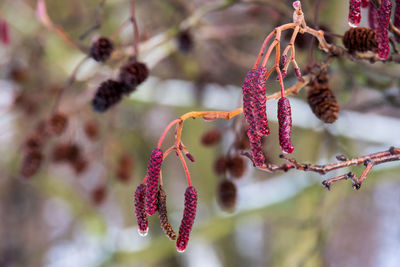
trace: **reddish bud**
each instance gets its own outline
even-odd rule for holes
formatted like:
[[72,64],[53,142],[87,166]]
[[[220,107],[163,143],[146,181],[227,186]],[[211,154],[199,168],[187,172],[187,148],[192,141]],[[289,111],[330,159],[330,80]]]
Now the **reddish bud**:
[[281,97],[278,102],[278,112],[279,134],[279,140],[282,151],[286,153],[292,153],[294,149],[294,147],[292,144],[290,139],[291,135],[292,118],[291,117],[291,109],[290,104],[288,99],[284,97]]
[[146,210],[148,215],[153,215],[157,210],[157,204],[158,184],[160,175],[162,160],[163,162],[163,154],[162,150],[158,149],[153,149],[148,165],[147,171],[147,175],[146,188],[147,186],[146,195]]
[[197,193],[194,187],[191,186],[186,189],[185,195],[185,199],[183,216],[180,227],[179,232],[178,238],[176,243],[176,247],[178,252],[184,252],[188,244],[189,240],[190,233],[195,219],[196,214],[197,202]]
[[357,27],[361,20],[361,0],[350,0],[349,5],[349,9],[348,22],[351,27]]
[[146,236],[148,231],[148,222],[146,213],[145,202],[146,186],[142,184],[139,184],[135,192],[134,198],[135,212],[137,218],[138,230],[139,234],[142,236]]
[[191,162],[195,162],[195,159],[193,155],[189,153],[186,153],[185,155]]

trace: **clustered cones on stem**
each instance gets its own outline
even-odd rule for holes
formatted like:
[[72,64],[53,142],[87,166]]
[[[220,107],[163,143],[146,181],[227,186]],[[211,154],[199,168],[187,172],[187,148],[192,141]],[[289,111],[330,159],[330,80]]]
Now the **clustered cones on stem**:
[[351,28],[347,31],[346,32],[343,38],[343,42],[344,46],[348,49],[350,53],[356,51],[360,52],[364,52],[371,51],[376,52],[378,47],[375,30],[367,28],[362,27],[359,27],[355,28]]
[[179,230],[178,238],[176,243],[176,247],[178,252],[184,252],[188,244],[189,240],[190,233],[196,216],[197,200],[197,192],[193,186],[189,186],[186,190],[185,195],[185,199],[183,216]]
[[103,112],[107,111],[110,107],[116,104],[121,101],[123,96],[129,94],[135,90],[142,82],[146,80],[149,74],[147,67],[144,63],[132,60],[120,68],[119,78],[116,80],[109,79],[100,84],[94,97],[92,101],[92,105],[94,110],[98,112]]

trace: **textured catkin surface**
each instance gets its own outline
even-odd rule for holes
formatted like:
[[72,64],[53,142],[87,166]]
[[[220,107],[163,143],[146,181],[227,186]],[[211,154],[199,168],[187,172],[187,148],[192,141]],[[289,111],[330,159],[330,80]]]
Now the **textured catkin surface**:
[[376,33],[375,30],[367,28],[362,27],[358,27],[356,28],[352,28],[347,31],[346,32],[343,38],[343,43],[346,48],[351,52],[357,51],[361,52],[372,51],[377,51],[378,45],[376,37]]
[[290,137],[291,139],[291,130],[292,122],[291,113],[291,109],[289,101],[286,97],[283,97],[279,99],[278,104],[278,112],[279,134],[279,140],[282,151],[286,153],[292,153],[294,149],[294,145],[293,147]]
[[139,184],[135,192],[134,200],[135,208],[135,214],[137,218],[137,222],[138,226],[140,232],[146,233],[148,229],[148,223],[145,206],[145,200],[146,186],[142,184]]
[[179,252],[183,252],[186,248],[188,244],[191,230],[196,216],[197,200],[197,193],[194,187],[191,186],[186,189],[185,196],[185,200],[183,217],[180,225],[178,238],[176,243],[176,247]]
[[151,156],[148,165],[147,171],[147,175],[146,188],[147,186],[146,195],[146,210],[148,215],[154,214],[157,210],[157,205],[158,185],[162,161],[163,159],[163,152],[159,149],[154,149],[151,154]]
[[165,192],[162,186],[160,184],[158,194],[158,214],[160,221],[161,228],[162,228],[164,232],[170,240],[174,240],[176,239],[176,235],[170,223],[169,222],[167,212],[167,206],[166,199],[167,197]]
[[[396,0],[395,12],[394,16],[394,20],[393,25],[399,29],[400,29],[400,0]],[[395,38],[397,42],[400,42],[400,35],[396,35],[395,33]]]
[[266,76],[269,69],[262,67],[258,67],[256,71],[255,83],[254,106],[254,113],[256,124],[256,128],[258,133],[263,136],[266,136],[270,134],[266,112]]
[[348,18],[349,24],[353,27],[355,27],[360,23],[361,19],[361,0],[350,0],[349,3],[349,13]]
[[378,51],[378,55],[380,59],[384,59],[388,58],[390,50],[388,32],[391,12],[392,6],[391,0],[382,0],[380,8],[378,10],[378,26],[377,31]]

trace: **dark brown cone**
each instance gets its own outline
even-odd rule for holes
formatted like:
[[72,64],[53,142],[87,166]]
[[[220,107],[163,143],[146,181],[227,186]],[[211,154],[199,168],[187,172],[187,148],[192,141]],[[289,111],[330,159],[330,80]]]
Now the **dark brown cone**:
[[89,164],[88,160],[84,158],[80,157],[73,162],[72,161],[72,165],[76,174],[78,175],[83,173],[87,168]]
[[25,154],[21,165],[21,169],[20,171],[22,176],[26,178],[29,178],[35,175],[39,169],[43,159],[43,156],[41,152],[37,151],[31,151]]
[[159,184],[158,199],[158,215],[160,220],[161,228],[162,228],[164,232],[170,240],[176,240],[176,235],[171,225],[168,220],[166,202],[166,194],[162,186],[160,185]]
[[84,131],[87,137],[91,140],[95,140],[98,138],[99,134],[98,126],[96,122],[93,120],[89,120],[85,122],[84,127]]
[[219,175],[224,175],[227,167],[227,158],[223,155],[218,158],[217,159],[214,164],[214,168],[215,172]]
[[232,182],[228,180],[225,179],[219,183],[217,191],[218,203],[220,204],[221,208],[228,211],[232,211],[234,208],[236,203],[237,195],[237,190],[236,185]]
[[355,27],[357,28],[352,28],[347,31],[346,32],[343,38],[343,42],[344,46],[348,49],[350,53],[355,51],[362,52],[371,51],[376,52],[378,47],[378,45],[376,37],[376,33],[373,29],[361,27]]
[[307,86],[307,101],[313,112],[319,119],[326,123],[332,123],[336,121],[338,117],[339,107],[335,96],[332,91],[327,84],[319,84],[317,83],[313,86]]
[[226,166],[229,173],[235,178],[241,178],[243,175],[245,171],[246,167],[245,163],[244,158],[239,155],[234,155],[234,156],[229,158],[227,162],[227,166]]
[[66,161],[69,162],[73,162],[77,161],[80,157],[81,152],[79,146],[75,144],[60,143],[55,145],[52,152],[52,160],[56,162]]
[[49,134],[58,136],[59,135],[60,135],[66,130],[68,122],[68,118],[65,114],[61,113],[54,113],[50,118],[47,124],[47,130]]
[[193,38],[189,31],[182,31],[176,36],[179,50],[183,52],[183,53],[187,53],[191,51],[193,47],[194,41],[193,43]]
[[92,105],[93,109],[97,112],[103,112],[107,111],[110,107],[118,103],[122,98],[124,85],[119,82],[109,79],[100,84],[94,97],[92,101]]
[[91,192],[91,198],[92,202],[96,205],[101,205],[105,200],[107,196],[107,189],[105,185],[101,185],[97,187]]
[[113,44],[111,40],[105,37],[101,37],[95,41],[92,45],[90,51],[90,56],[95,60],[99,62],[105,62],[110,56],[114,48]]
[[33,133],[27,137],[24,143],[24,149],[26,152],[35,151],[39,151],[42,149],[44,141],[42,135],[37,133]]
[[201,143],[205,146],[211,146],[216,144],[220,141],[221,137],[221,133],[219,130],[215,129],[211,129],[203,134],[201,138]]
[[135,90],[137,86],[147,79],[149,72],[147,67],[145,63],[134,61],[135,62],[130,62],[121,67],[119,77],[119,81],[123,84],[124,84],[123,88],[123,92],[124,94],[128,94]]
[[119,181],[123,182],[127,182],[130,180],[132,173],[133,167],[133,162],[130,156],[126,154],[124,154],[119,158],[117,167],[116,172],[116,177]]

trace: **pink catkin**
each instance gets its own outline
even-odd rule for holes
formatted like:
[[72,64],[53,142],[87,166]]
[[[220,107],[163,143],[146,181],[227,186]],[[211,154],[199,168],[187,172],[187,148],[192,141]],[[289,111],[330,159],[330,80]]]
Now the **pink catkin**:
[[370,1],[368,0],[362,0],[361,3],[361,7],[363,8],[367,8],[369,5]]
[[[396,0],[396,5],[395,9],[394,20],[393,24],[396,28],[400,29],[400,0]],[[400,43],[400,36],[395,34],[395,37],[396,41]]]
[[373,4],[374,3],[370,2],[368,12],[368,19],[369,27],[372,29],[377,30],[378,26],[378,23],[377,10]]
[[254,166],[261,167],[263,166],[265,162],[265,158],[263,152],[261,138],[254,130],[250,129],[247,131],[248,139],[249,137],[250,149],[252,154]]
[[243,100],[243,110],[245,118],[250,127],[251,128],[255,128],[255,120],[253,112],[254,106],[254,92],[256,71],[254,70],[250,70],[247,74],[245,78],[244,82],[242,86]]
[[243,107],[244,113],[246,120],[249,125],[249,130],[247,131],[247,135],[249,139],[250,143],[250,149],[253,157],[253,161],[255,165],[259,167],[263,165],[265,161],[262,151],[261,136],[257,132],[257,124],[256,119],[254,113],[255,108],[254,101],[255,103],[254,96],[256,84],[258,81],[257,75],[260,74],[254,70],[250,70],[247,74],[244,82],[242,87],[243,93]]
[[185,199],[183,216],[180,227],[179,232],[178,238],[176,243],[176,247],[178,252],[184,252],[188,244],[189,240],[190,233],[196,216],[197,200],[197,193],[194,187],[192,185],[186,189],[185,195]]
[[135,213],[137,218],[138,230],[140,235],[144,236],[147,235],[148,229],[148,222],[146,213],[145,202],[146,186],[142,184],[139,184],[136,190],[134,198],[135,209]]
[[380,59],[387,59],[390,51],[389,42],[388,32],[391,12],[392,7],[391,0],[382,0],[381,5],[378,10],[378,26],[377,31],[378,51],[378,55]]
[[157,210],[157,203],[158,185],[160,174],[161,166],[163,158],[163,154],[162,150],[158,149],[153,149],[148,165],[147,172],[146,188],[147,186],[146,195],[146,210],[148,215],[154,214]]
[[348,21],[350,26],[353,27],[357,27],[361,20],[361,0],[350,0],[349,3],[349,10]]
[[278,102],[278,112],[279,134],[279,140],[282,151],[286,153],[292,153],[294,149],[294,145],[293,147],[290,137],[291,137],[291,125],[292,127],[291,109],[290,104],[288,99],[284,97],[281,97]]
[[254,104],[254,108],[253,110],[255,119],[257,132],[262,136],[266,136],[270,134],[266,112],[266,75],[268,71],[267,68],[259,67],[256,71],[255,81]]

